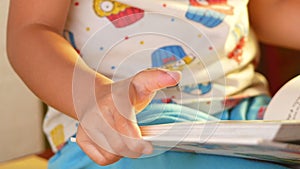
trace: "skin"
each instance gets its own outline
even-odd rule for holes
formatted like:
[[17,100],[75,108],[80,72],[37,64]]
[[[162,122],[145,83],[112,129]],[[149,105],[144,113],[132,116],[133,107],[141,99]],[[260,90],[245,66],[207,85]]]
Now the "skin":
[[253,28],[259,39],[261,41],[265,43],[276,45],[289,48],[300,50],[300,35],[299,31],[300,25],[300,1],[298,0],[250,0],[248,5],[250,20],[250,24],[252,28]]
[[[143,71],[132,77],[123,81],[115,82],[89,68],[80,58],[80,57],[70,44],[61,36],[67,16],[69,7],[71,2],[70,0],[11,0],[10,3],[7,38],[7,50],[10,62],[16,72],[30,89],[44,102],[71,117],[81,122],[77,133],[77,141],[79,145],[87,155],[97,163],[101,165],[107,165],[117,161],[124,156],[133,158],[137,158],[142,154],[148,154],[152,152],[152,148],[151,144],[141,139],[140,131],[134,119],[134,113],[143,109],[149,102],[156,91],[166,87],[176,85],[180,79],[180,73],[176,72],[170,72],[161,69],[147,70]],[[300,0],[251,0],[249,4],[249,11],[251,24],[261,41],[296,49],[300,49],[300,33],[298,32],[300,25],[299,13],[300,5]],[[79,75],[80,87],[80,91],[84,93],[89,90],[87,81],[93,80],[95,84],[94,90],[96,103],[92,104],[87,96],[78,94],[83,98],[80,105],[74,104],[73,77],[75,67]],[[120,99],[128,101],[127,104],[115,105],[114,96],[120,96]],[[120,112],[119,106],[126,107],[124,112]],[[91,124],[88,120],[96,122]],[[115,88],[119,90],[111,90]],[[127,91],[124,96],[124,91]]]
[[[116,83],[91,69],[82,61],[77,53],[67,41],[61,36],[68,12],[71,0],[53,0],[49,1],[39,0],[11,0],[10,3],[7,39],[7,50],[10,62],[14,69],[26,84],[41,100],[73,118],[77,119],[81,122],[77,132],[77,143],[90,158],[100,165],[107,165],[117,161],[124,156],[134,158],[136,158],[143,154],[150,154],[152,151],[152,145],[148,142],[142,140],[139,128],[136,123],[135,119],[135,113],[143,109],[150,101],[156,90],[163,88],[176,85],[180,79],[181,74],[178,72],[171,72],[160,69],[145,70],[130,78]],[[83,96],[79,104],[74,104],[74,94],[72,90],[73,85],[73,73],[76,66],[77,80],[80,82],[79,97]],[[90,98],[80,94],[90,90],[88,84],[91,80],[95,82],[94,97],[97,103],[91,104]],[[126,105],[122,104],[119,105],[115,104],[115,96],[126,101]],[[94,123],[89,123],[86,119],[93,120]],[[125,112],[120,112],[125,105]]]

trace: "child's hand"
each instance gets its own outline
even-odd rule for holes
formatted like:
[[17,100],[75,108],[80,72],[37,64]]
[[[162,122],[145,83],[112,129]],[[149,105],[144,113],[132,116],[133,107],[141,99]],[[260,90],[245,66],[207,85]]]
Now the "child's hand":
[[107,165],[115,162],[124,157],[136,158],[144,154],[151,154],[152,150],[152,145],[142,139],[140,131],[136,121],[135,114],[145,108],[151,100],[157,90],[167,87],[176,85],[179,81],[181,76],[179,72],[171,72],[160,69],[153,69],[143,71],[131,78],[119,82],[96,86],[95,95],[97,105],[93,106],[93,108],[89,108],[82,114],[77,113],[80,124],[77,134],[77,142],[84,152],[89,156],[97,163],[101,165]]

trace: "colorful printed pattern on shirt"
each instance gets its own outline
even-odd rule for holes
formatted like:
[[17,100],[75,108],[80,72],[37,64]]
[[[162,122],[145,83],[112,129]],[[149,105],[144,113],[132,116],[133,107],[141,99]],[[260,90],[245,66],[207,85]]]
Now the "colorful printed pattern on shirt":
[[226,15],[232,15],[233,13],[234,7],[228,4],[226,0],[189,0],[190,4],[188,10],[186,14],[186,17],[191,20],[202,24],[210,28],[216,27],[217,26],[222,23]]
[[[161,98],[162,102],[184,99],[190,102],[202,96],[209,98],[212,92],[217,95],[223,97],[234,92],[234,90],[226,90],[230,92],[225,94],[223,89],[215,85],[214,81],[218,80],[225,84],[226,74],[242,68],[251,61],[255,55],[249,55],[244,59],[244,50],[248,32],[248,23],[245,9],[248,1],[218,0],[193,0],[171,1],[156,1],[146,0],[142,1],[134,0],[130,1],[124,0],[95,0],[88,2],[80,0],[75,0],[70,15],[72,19],[66,27],[67,29],[65,33],[66,37],[77,50],[88,64],[94,69],[115,80],[120,80],[129,77],[142,70],[152,67],[158,67],[181,71],[183,75],[180,84],[173,89],[169,88],[163,91],[167,97]],[[243,83],[249,83],[243,86],[250,85],[252,76],[249,76],[249,80],[245,79],[239,80]],[[242,86],[233,86],[237,90],[241,90]],[[84,14],[89,16],[89,19],[84,18]],[[246,69],[242,71],[252,71],[254,70]]]
[[138,8],[132,7],[118,2],[113,0],[94,0],[94,9],[96,13],[99,17],[105,17],[111,21],[114,25],[115,26],[119,28],[127,26],[136,22],[141,19],[144,15],[144,11]]
[[[213,111],[217,112],[234,106],[238,103],[237,98],[239,99],[263,93],[265,89],[258,85],[261,81],[254,72],[254,68],[252,64],[255,54],[255,48],[248,43],[248,31],[247,0],[155,0],[117,0],[73,0],[64,32],[64,36],[81,56],[88,65],[95,70],[116,81],[130,77],[142,70],[155,67],[177,70],[182,72],[182,79],[178,85],[158,91],[152,102],[181,104],[204,111]],[[56,146],[61,143],[60,139],[54,139]],[[68,125],[64,125],[65,131],[70,131],[75,129],[67,129]],[[75,133],[65,132],[65,137]],[[253,90],[245,90],[251,85]],[[53,134],[53,138],[59,138],[57,134]],[[232,99],[229,105],[228,98]]]

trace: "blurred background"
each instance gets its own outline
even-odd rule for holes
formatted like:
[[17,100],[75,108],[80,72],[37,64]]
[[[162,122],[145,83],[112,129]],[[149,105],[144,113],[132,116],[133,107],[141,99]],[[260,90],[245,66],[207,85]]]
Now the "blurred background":
[[300,74],[300,51],[283,48],[264,44],[260,44],[261,58],[260,63],[258,67],[258,71],[265,75],[269,82],[270,86],[270,90],[271,94],[274,94],[282,85],[295,76]]
[[[45,112],[45,108],[40,100],[33,95],[14,72],[10,66],[7,59],[5,42],[6,36],[6,25],[9,0],[0,0],[0,25],[3,25],[0,29],[0,163],[13,159],[35,154],[39,154],[45,152],[48,148],[42,130],[42,120]],[[270,83],[270,91],[273,94],[287,81],[300,73],[300,51],[289,50],[268,45],[260,44],[261,50],[261,61],[259,65],[258,70],[266,76]]]

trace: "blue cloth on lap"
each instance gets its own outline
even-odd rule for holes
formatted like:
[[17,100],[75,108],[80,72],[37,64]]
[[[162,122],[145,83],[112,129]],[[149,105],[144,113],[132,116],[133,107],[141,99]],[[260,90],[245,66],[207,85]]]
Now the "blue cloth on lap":
[[[106,166],[100,166],[95,163],[79,148],[77,144],[69,141],[56,155],[49,160],[48,168],[53,169],[116,169],[169,169],[217,169],[287,169],[287,167],[272,163],[234,157],[213,155],[191,153],[168,151],[154,156],[146,157],[145,156],[137,159],[124,158],[114,164]],[[137,118],[139,125],[147,125],[169,123],[189,121],[217,120],[217,117],[228,120],[232,119],[239,120],[254,119],[256,118],[260,108],[267,105],[270,99],[266,96],[257,96],[259,97],[250,98],[242,100],[239,105],[230,110],[226,110],[216,115],[216,117],[206,114],[184,106],[171,104],[153,104],[148,106],[147,108],[137,115]]]

